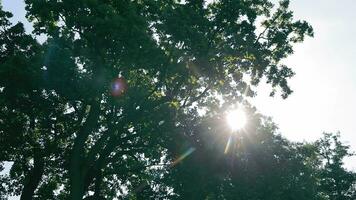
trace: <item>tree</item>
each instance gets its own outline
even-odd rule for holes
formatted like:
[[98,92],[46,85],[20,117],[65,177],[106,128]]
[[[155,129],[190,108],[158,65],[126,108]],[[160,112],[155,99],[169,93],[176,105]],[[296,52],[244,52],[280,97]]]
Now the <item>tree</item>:
[[350,146],[343,144],[340,140],[340,133],[332,134],[334,133],[324,133],[324,136],[316,143],[318,147],[319,151],[319,155],[322,162],[321,165],[319,177],[320,179],[320,190],[324,196],[331,200],[350,200],[356,198],[356,173],[349,171],[344,168],[343,163],[344,158],[354,155],[350,151]]
[[[11,180],[14,185],[22,183],[23,187],[23,193],[32,196],[36,186],[39,184],[43,172],[44,166],[41,153],[34,128],[35,113],[44,105],[35,107],[31,105],[37,100],[40,99],[37,88],[39,71],[38,64],[39,59],[38,54],[40,47],[32,37],[24,33],[24,28],[20,22],[12,27],[8,19],[13,14],[0,10],[1,33],[0,37],[1,43],[1,53],[0,60],[1,66],[0,71],[1,77],[1,104],[4,105],[1,109],[1,118],[0,122],[1,126],[1,161],[8,160],[18,160],[12,167],[11,174],[19,179]],[[37,113],[37,121],[41,118],[41,113]],[[32,170],[29,164],[30,159],[33,165]],[[23,177],[22,174],[26,174],[26,178]],[[16,187],[12,190],[16,193]]]
[[[244,97],[254,95],[253,88],[264,76],[273,87],[272,96],[279,87],[284,98],[292,92],[286,82],[294,73],[279,62],[293,52],[292,45],[313,34],[312,29],[306,22],[293,20],[293,14],[288,9],[289,0],[282,0],[274,12],[273,4],[267,0],[251,1],[237,1],[225,0],[209,3],[202,1],[125,1],[65,0],[61,1],[25,0],[28,18],[34,22],[35,34],[45,34],[48,38],[41,46],[30,36],[25,34],[21,25],[11,26],[7,20],[11,14],[1,14],[2,30],[1,68],[0,99],[3,103],[0,134],[7,144],[1,150],[2,160],[14,161],[11,174],[17,181],[9,183],[15,186],[14,194],[21,193],[22,199],[45,198],[55,199],[112,198],[128,191],[131,198],[139,198],[135,189],[139,188],[147,196],[158,190],[171,194],[169,185],[156,184],[155,180],[170,171],[165,167],[154,169],[159,165],[168,165],[178,154],[182,144],[195,145],[205,138],[189,128],[192,122],[200,123],[206,118],[199,115],[198,111],[204,109],[211,115],[216,115],[219,109],[225,110],[230,105],[242,101]],[[220,107],[219,97],[224,98],[224,107]],[[14,27],[18,27],[18,33],[12,34]]]
[[[288,141],[277,134],[277,127],[267,118],[261,117],[257,115],[251,115],[249,119],[249,126],[238,133],[233,133],[231,143],[227,142],[231,132],[223,127],[218,119],[211,119],[216,122],[215,126],[207,126],[212,122],[208,122],[200,127],[201,134],[204,134],[206,139],[195,145],[195,153],[184,161],[170,172],[167,176],[167,181],[175,189],[176,195],[176,199],[234,199],[238,198],[242,200],[267,199],[322,199],[322,196],[318,194],[316,170],[317,158],[317,151],[314,145],[294,143]],[[231,145],[226,153],[227,144]]]

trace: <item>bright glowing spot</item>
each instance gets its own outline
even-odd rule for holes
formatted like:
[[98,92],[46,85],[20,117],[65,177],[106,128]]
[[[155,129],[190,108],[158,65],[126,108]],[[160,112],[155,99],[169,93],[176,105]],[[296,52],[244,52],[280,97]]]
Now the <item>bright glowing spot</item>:
[[125,79],[121,78],[117,78],[113,80],[111,84],[111,88],[110,88],[112,96],[113,96],[117,97],[122,95],[127,89],[127,85]]
[[242,128],[246,125],[247,119],[246,115],[244,111],[240,109],[235,109],[237,110],[233,110],[228,113],[226,118],[227,120],[227,122],[231,129],[234,131],[238,130]]

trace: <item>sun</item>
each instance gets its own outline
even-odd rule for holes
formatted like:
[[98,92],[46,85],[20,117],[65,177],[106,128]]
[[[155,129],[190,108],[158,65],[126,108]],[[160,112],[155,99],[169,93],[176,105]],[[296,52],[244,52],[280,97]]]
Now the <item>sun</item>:
[[227,114],[226,119],[228,124],[233,131],[236,131],[241,129],[245,126],[247,122],[247,118],[245,112],[241,109],[234,109],[236,110],[232,110]]

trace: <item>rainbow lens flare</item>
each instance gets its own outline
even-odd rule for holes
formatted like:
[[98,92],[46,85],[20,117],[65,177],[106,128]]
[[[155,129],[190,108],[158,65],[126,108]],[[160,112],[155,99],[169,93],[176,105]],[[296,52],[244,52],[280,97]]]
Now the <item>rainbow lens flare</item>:
[[115,97],[119,97],[120,96],[124,93],[126,92],[127,88],[127,84],[125,80],[126,79],[119,77],[121,78],[118,78],[114,79],[111,83],[110,92],[111,90],[111,95]]

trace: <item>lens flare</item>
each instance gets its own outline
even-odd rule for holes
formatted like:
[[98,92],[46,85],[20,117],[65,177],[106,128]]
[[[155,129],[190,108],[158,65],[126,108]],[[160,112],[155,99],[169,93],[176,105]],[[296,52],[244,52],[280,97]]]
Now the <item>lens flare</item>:
[[190,148],[184,153],[175,160],[172,162],[171,166],[175,166],[176,165],[188,156],[195,151],[195,148],[192,147]]
[[231,143],[231,134],[227,142],[224,152],[224,154],[226,154],[230,151],[229,150]]
[[233,131],[236,131],[243,128],[246,124],[247,122],[247,118],[245,112],[241,109],[237,109],[229,112],[226,117],[227,121],[228,124]]
[[112,96],[117,97],[122,95],[127,89],[127,85],[125,79],[121,78],[117,78],[113,80],[111,84],[111,88],[110,89]]

